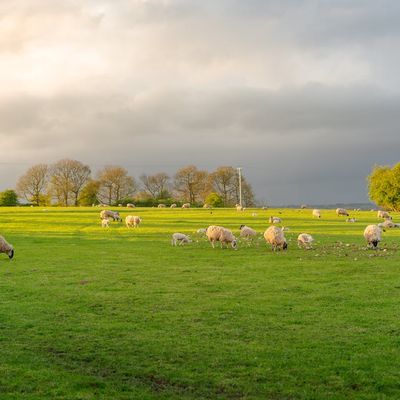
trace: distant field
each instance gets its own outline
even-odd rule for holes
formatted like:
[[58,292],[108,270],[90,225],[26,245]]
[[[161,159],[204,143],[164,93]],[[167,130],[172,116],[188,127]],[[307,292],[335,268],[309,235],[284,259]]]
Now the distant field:
[[[322,210],[323,220],[312,219],[310,210],[247,210],[243,212],[224,209],[207,210],[199,209],[119,209],[123,217],[130,214],[143,216],[141,228],[128,230],[123,223],[112,223],[109,229],[100,227],[99,208],[0,208],[0,232],[15,248],[15,258],[10,262],[5,254],[0,254],[0,399],[359,399],[400,399],[400,230],[386,231],[379,251],[366,250],[362,232],[367,224],[378,222],[375,212],[350,212],[359,222],[347,224],[332,211]],[[270,214],[282,217],[289,243],[289,251],[275,253],[261,240],[253,247],[241,242],[238,250],[213,248],[202,238],[196,239],[195,231],[211,224],[224,225],[237,233],[242,222],[264,233]],[[312,233],[316,240],[315,248],[309,251],[297,249],[296,238],[300,232]],[[191,245],[173,248],[169,242],[172,232],[189,233],[195,240]],[[400,221],[400,216],[394,213],[394,221]]]

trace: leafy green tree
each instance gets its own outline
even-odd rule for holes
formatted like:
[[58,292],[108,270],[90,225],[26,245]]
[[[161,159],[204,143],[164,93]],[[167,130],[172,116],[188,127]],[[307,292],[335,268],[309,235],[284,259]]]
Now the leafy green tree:
[[223,207],[224,204],[223,199],[219,194],[215,192],[212,192],[208,194],[205,200],[205,203],[210,205],[213,207]]
[[89,179],[86,184],[81,191],[79,197],[79,205],[84,206],[90,206],[94,204],[96,205],[99,204],[98,195],[98,194],[100,187],[100,182],[96,180],[92,179]]
[[390,166],[381,166],[375,165],[371,173],[367,178],[368,183],[369,195],[370,200],[377,204],[379,206],[385,209],[399,211],[400,209],[400,162],[391,168]]
[[16,206],[18,203],[18,197],[17,193],[13,190],[11,188],[0,193],[0,206]]

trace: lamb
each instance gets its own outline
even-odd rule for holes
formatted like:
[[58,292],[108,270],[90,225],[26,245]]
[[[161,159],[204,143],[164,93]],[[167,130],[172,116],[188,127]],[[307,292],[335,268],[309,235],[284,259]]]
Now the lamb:
[[119,212],[115,212],[110,210],[102,210],[100,213],[100,217],[102,220],[105,219],[112,219],[113,221],[117,221],[122,222],[122,218],[120,216]]
[[127,203],[126,206],[126,207],[131,208],[135,208],[136,207],[135,204],[131,203]]
[[245,225],[241,225],[239,229],[240,229],[240,235],[242,238],[246,238],[249,239],[255,237],[256,237],[257,234],[255,230]]
[[159,203],[157,207],[160,208],[166,208],[166,205],[161,203],[160,205]]
[[133,226],[134,228],[138,227],[142,220],[139,216],[132,216],[130,215],[125,218],[125,221],[127,228],[131,228]]
[[385,211],[379,210],[377,214],[377,217],[380,218],[387,219],[391,220],[392,218],[389,213]]
[[341,208],[337,208],[336,211],[337,216],[349,216],[349,215],[346,209]]
[[278,224],[282,222],[281,218],[273,216],[272,215],[269,219],[269,223],[276,224]]
[[395,228],[400,227],[400,224],[392,222],[392,220],[386,219],[384,219],[386,220],[382,223],[377,224],[378,226],[379,227],[383,229],[383,230],[387,228]]
[[367,241],[368,247],[372,247],[377,248],[379,242],[381,241],[381,237],[382,231],[380,227],[376,225],[369,225],[365,228],[364,233],[364,237]]
[[208,239],[211,243],[213,248],[215,248],[215,242],[218,241],[221,243],[221,249],[225,243],[226,247],[227,247],[230,243],[232,248],[236,250],[237,248],[237,241],[235,237],[230,230],[220,226],[214,226],[212,225],[207,228],[206,234]]
[[190,208],[191,204],[190,206],[190,203],[184,203],[182,206],[182,208]]
[[12,245],[8,243],[4,237],[2,236],[0,236],[0,253],[4,253],[8,255],[9,259],[12,259],[14,256],[14,249]]
[[243,211],[244,209],[242,205],[238,204],[235,205],[237,211]]
[[101,220],[101,225],[104,229],[104,227],[109,227],[109,219],[107,218]]
[[307,249],[311,249],[312,245],[313,240],[314,241],[313,237],[309,234],[305,233],[301,233],[297,239],[299,249],[300,248],[302,247]]
[[203,206],[203,208],[210,209],[213,207],[209,204],[205,203]]
[[349,223],[355,223],[357,221],[356,218],[347,218],[345,221]]
[[199,235],[206,235],[206,233],[207,229],[205,228],[201,228],[197,229],[196,233]]
[[181,233],[175,233],[172,235],[172,239],[171,243],[173,246],[182,245],[187,243],[191,243],[192,241],[189,236],[186,235]]
[[274,226],[270,226],[264,233],[264,237],[267,243],[271,244],[273,250],[275,251],[278,249],[286,250],[288,246],[282,229],[278,227]]
[[170,208],[176,208],[177,206],[178,205],[174,203],[170,205]]
[[312,212],[312,216],[317,218],[321,218],[321,213],[319,209],[314,209]]

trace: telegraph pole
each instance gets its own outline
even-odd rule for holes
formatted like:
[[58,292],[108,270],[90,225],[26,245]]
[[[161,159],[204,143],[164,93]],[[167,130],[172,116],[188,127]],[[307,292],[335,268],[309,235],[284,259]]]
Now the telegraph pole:
[[237,168],[238,172],[239,186],[239,204],[241,208],[242,206],[242,187],[241,170],[243,168],[239,167]]

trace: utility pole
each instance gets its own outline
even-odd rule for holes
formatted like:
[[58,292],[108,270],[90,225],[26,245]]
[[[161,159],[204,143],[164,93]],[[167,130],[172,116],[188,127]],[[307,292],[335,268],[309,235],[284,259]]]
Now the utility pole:
[[239,186],[239,204],[241,208],[242,206],[242,187],[241,170],[243,168],[239,167],[237,168],[238,172]]

